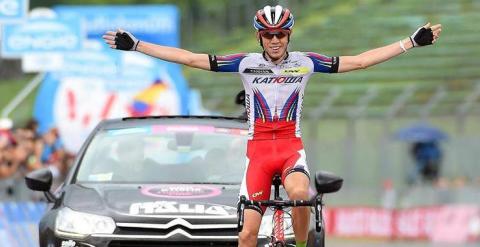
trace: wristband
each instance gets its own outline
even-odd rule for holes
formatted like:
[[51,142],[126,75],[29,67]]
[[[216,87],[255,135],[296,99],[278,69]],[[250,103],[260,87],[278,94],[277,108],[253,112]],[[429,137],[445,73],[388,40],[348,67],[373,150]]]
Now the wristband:
[[406,49],[402,40],[400,40],[399,43],[400,47],[403,51],[405,54],[407,51],[407,49]]

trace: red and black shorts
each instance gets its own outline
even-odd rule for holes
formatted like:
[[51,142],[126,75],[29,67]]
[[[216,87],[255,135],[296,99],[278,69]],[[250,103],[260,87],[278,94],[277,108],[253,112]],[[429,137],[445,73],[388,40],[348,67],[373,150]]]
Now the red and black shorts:
[[[269,200],[271,191],[272,179],[275,174],[280,174],[283,184],[285,177],[294,172],[301,172],[305,174],[309,177],[309,173],[306,161],[305,153],[301,138],[293,137],[293,138],[262,140],[249,140],[247,146],[247,160],[246,169],[241,188],[240,195],[245,195],[248,200]],[[257,211],[262,214],[264,213],[266,208],[261,208],[257,206],[248,207]]]

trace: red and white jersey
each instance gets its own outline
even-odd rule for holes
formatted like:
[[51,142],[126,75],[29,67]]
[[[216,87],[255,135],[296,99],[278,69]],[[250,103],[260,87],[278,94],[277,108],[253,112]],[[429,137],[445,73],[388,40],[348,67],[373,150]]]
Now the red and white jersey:
[[284,60],[279,64],[275,64],[270,61],[261,53],[249,53],[220,56],[209,55],[211,71],[222,72],[236,72],[240,74],[245,89],[246,97],[245,101],[249,125],[249,131],[250,139],[279,139],[295,137],[301,137],[300,122],[304,92],[305,88],[310,77],[314,72],[327,73],[335,73],[338,71],[339,57],[331,57],[309,52],[290,52]]

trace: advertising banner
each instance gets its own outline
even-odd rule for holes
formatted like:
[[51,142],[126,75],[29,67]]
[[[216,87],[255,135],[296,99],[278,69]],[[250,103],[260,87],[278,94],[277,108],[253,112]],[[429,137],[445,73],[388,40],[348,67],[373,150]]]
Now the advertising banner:
[[23,54],[27,54],[49,52],[59,52],[78,51],[82,49],[83,40],[85,39],[85,33],[82,27],[82,23],[79,19],[73,18],[34,18],[20,24],[10,24],[3,27],[1,47],[1,56],[5,58],[21,58]]
[[0,24],[5,23],[12,23],[24,21],[26,19],[28,10],[29,0],[0,0]]
[[480,208],[476,205],[447,205],[441,206],[418,207],[403,209],[388,209],[369,207],[354,207],[336,208],[330,209],[326,215],[327,231],[328,235],[351,238],[352,237],[390,239],[427,240],[437,243],[446,243],[463,244],[469,242],[480,240]]
[[75,153],[93,128],[103,119],[137,116],[158,115],[179,115],[188,113],[188,104],[189,90],[178,65],[166,62],[135,52],[128,52],[110,49],[100,37],[108,30],[115,30],[114,26],[123,28],[135,34],[138,38],[160,44],[178,46],[178,15],[176,7],[151,5],[153,6],[103,6],[99,7],[61,6],[54,8],[60,18],[79,19],[86,28],[87,41],[83,49],[72,52],[64,52],[60,63],[61,67],[48,73],[38,92],[34,112],[35,118],[39,120],[41,133],[55,126],[58,130],[67,150]]

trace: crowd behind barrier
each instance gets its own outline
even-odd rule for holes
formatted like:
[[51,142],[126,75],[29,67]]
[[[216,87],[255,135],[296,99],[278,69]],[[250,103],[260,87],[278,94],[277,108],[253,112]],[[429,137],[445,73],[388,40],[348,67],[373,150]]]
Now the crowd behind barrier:
[[41,168],[48,167],[52,172],[54,179],[54,187],[62,182],[68,170],[74,156],[65,150],[59,136],[57,128],[53,127],[42,133],[38,133],[38,125],[37,121],[33,119],[27,122],[25,126],[13,129],[13,125],[10,119],[4,118],[0,120],[0,202],[8,199],[24,201],[35,200],[39,199],[36,193],[29,193],[28,190],[22,189],[25,187],[23,177],[31,171]]

